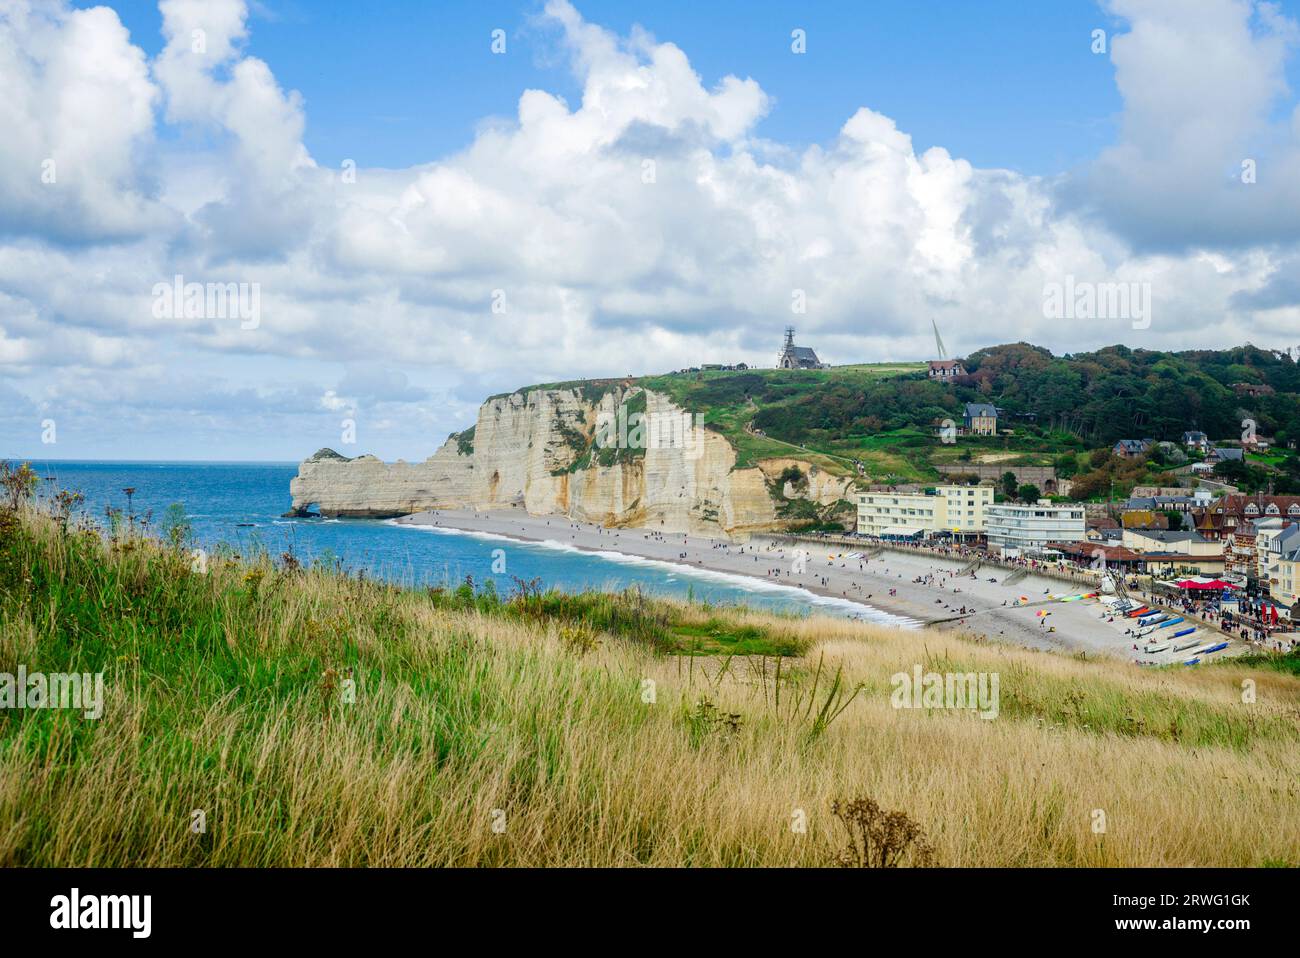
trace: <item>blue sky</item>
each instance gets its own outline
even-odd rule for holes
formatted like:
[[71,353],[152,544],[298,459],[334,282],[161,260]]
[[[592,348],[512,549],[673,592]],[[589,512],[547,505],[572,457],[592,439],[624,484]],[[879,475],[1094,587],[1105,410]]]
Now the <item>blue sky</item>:
[[[1297,346],[1300,309],[1300,123],[1296,0],[826,3],[533,0],[517,3],[126,0],[106,6],[50,0],[0,13],[0,96],[10,119],[0,146],[0,457],[293,459],[341,442],[343,420],[355,423],[356,442],[341,451],[419,460],[473,420],[481,398],[531,383],[659,371],[705,362],[771,363],[787,322],[831,363],[927,359],[934,321],[954,354],[1021,339],[1064,353],[1121,342],[1134,347]],[[1046,292],[1068,282],[1148,291],[1151,312],[1064,323],[1049,314]],[[201,288],[257,289],[256,323],[209,305],[191,314],[159,307],[176,276]],[[492,30],[506,31],[506,54],[491,53]],[[806,30],[807,52],[791,52],[793,29]],[[1092,52],[1094,29],[1107,31],[1104,52]]]
[[[624,35],[637,25],[684,48],[708,86],[727,74],[755,77],[776,102],[757,133],[794,146],[827,141],[859,105],[868,104],[908,129],[920,149],[939,144],[983,167],[1003,167],[1033,174],[1054,173],[1092,155],[1112,137],[1120,104],[1110,60],[1090,52],[1091,30],[1118,25],[1089,0],[1055,0],[1051,2],[940,0],[916,4],[867,0],[802,4],[772,0],[664,0],[649,5],[601,0],[581,4],[583,15]],[[335,164],[348,156],[365,165],[401,168],[466,146],[482,117],[512,115],[521,89],[540,86],[577,103],[582,90],[554,49],[555,30],[534,22],[542,3],[491,0],[469,3],[374,0],[365,4],[273,0],[252,8],[250,52],[272,64],[281,83],[304,94],[309,118],[305,142],[317,160]],[[134,1],[114,5],[137,43],[153,55],[163,46],[157,4]],[[486,56],[492,29],[503,28],[518,55]],[[808,31],[808,55],[791,57],[789,32],[797,27]]]

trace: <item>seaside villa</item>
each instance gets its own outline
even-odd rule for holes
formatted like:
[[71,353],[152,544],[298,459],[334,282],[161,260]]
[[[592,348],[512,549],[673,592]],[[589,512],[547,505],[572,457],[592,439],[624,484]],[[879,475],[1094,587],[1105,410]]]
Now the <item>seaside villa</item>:
[[928,378],[935,380],[947,381],[966,376],[967,373],[961,360],[957,359],[928,360]]
[[998,431],[998,411],[996,407],[987,403],[966,403],[964,409],[964,428],[967,435],[990,436],[996,436]]
[[985,530],[986,510],[993,502],[994,490],[991,484],[974,485],[941,485],[917,493],[883,492],[859,494],[857,530],[859,534],[890,538],[918,538],[947,533],[956,536],[979,535]]

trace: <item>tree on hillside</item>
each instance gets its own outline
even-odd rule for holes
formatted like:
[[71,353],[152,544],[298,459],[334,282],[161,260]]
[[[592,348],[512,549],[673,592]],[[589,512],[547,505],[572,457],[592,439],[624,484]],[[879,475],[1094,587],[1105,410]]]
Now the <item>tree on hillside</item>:
[[1053,461],[1053,466],[1058,477],[1063,478],[1069,478],[1075,475],[1078,470],[1077,456],[1073,453],[1067,453],[1059,456]]
[[1241,484],[1249,478],[1250,467],[1240,460],[1224,460],[1214,465],[1215,475],[1235,484]]
[[1015,499],[1018,491],[1017,479],[1014,472],[1006,471],[1001,478],[1001,485],[1003,493],[1007,499]]
[[[1214,471],[1215,475],[1231,483],[1249,494],[1267,490],[1270,479],[1275,477],[1271,471],[1236,460],[1226,460],[1215,465]],[[1275,491],[1280,491],[1280,485],[1289,486],[1286,475],[1282,474],[1274,480]]]
[[1105,495],[1110,486],[1111,478],[1109,473],[1104,470],[1094,470],[1073,479],[1071,497],[1077,500],[1088,500]]
[[1036,503],[1041,496],[1041,492],[1037,486],[1032,484],[1021,484],[1017,490],[1018,498],[1022,501],[1028,503]]

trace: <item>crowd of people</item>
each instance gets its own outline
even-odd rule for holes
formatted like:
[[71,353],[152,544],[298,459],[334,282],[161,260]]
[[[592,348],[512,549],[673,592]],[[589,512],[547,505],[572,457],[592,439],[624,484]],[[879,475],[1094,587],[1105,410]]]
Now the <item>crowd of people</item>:
[[[999,566],[1010,569],[1023,569],[1032,573],[1062,576],[1074,582],[1095,583],[1099,577],[1098,570],[1063,557],[1052,559],[1028,557],[1010,557],[994,556],[981,547],[957,540],[945,539],[914,540],[910,539],[881,539],[869,536],[856,536],[850,541],[885,545],[890,548],[903,549],[949,559],[979,560],[982,564]],[[844,537],[826,533],[816,533],[813,537],[829,541],[844,541]]]
[[[1167,592],[1158,595],[1142,591],[1147,601],[1194,616],[1219,629],[1222,633],[1272,650],[1285,652],[1300,649],[1296,626],[1285,616],[1275,616],[1275,610],[1267,600],[1243,597],[1225,604],[1220,593],[1205,597]],[[1063,557],[1052,559],[1028,557],[996,557],[973,545],[954,540],[881,540],[864,536],[853,539],[950,559],[977,559],[983,564],[1012,569],[1021,568],[1031,573],[1061,576],[1077,582],[1101,584],[1101,571]],[[1140,579],[1134,575],[1126,575],[1120,580],[1133,593],[1138,594]],[[1116,568],[1103,570],[1114,576],[1119,574]],[[818,538],[833,539],[833,535],[821,534]]]
[[1237,596],[1230,593],[1228,599],[1217,589],[1205,595],[1182,592],[1173,594],[1166,590],[1158,594],[1143,592],[1146,601],[1177,610],[1187,616],[1194,616],[1215,627],[1225,635],[1235,637],[1275,651],[1291,651],[1300,648],[1300,642],[1295,635],[1295,626],[1288,618],[1275,614],[1273,603],[1259,597]]

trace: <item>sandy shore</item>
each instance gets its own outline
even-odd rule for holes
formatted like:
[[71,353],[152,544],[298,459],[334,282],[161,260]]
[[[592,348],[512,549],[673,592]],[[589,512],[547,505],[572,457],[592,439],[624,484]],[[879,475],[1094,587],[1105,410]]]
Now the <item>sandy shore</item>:
[[[1001,584],[1007,570],[984,568],[974,577],[955,575],[965,563],[916,553],[885,552],[875,559],[848,559],[842,546],[826,547],[803,543],[795,546],[758,536],[745,543],[643,529],[610,529],[557,516],[531,516],[520,510],[485,512],[438,510],[392,520],[398,525],[430,526],[538,543],[552,543],[595,552],[607,551],[802,588],[814,594],[861,604],[864,618],[907,627],[923,624],[1043,650],[1102,655],[1150,664],[1184,660],[1185,653],[1146,654],[1133,649],[1133,638],[1124,633],[1134,624],[1128,620],[1107,621],[1097,600],[1057,601],[1053,596],[1077,594],[1079,589],[1059,580],[1031,575],[1010,586]],[[808,550],[804,563],[796,564],[795,548]],[[1203,629],[1201,633],[1209,640],[1214,634]]]

